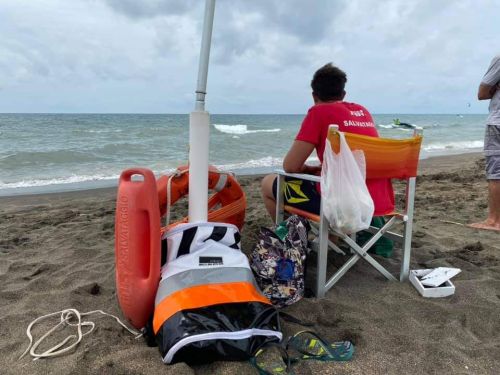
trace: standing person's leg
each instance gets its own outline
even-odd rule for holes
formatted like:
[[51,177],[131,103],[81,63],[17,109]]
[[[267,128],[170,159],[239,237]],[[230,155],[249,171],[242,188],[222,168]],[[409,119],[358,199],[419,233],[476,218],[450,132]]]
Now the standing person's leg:
[[469,226],[474,228],[481,229],[496,230],[500,231],[500,180],[489,180],[489,211],[488,218],[484,221],[476,223],[470,224]]
[[486,175],[488,180],[489,200],[489,210],[487,219],[481,222],[470,224],[470,227],[481,229],[496,230],[500,230],[500,126],[492,125],[488,125],[486,130],[485,141]]
[[[492,223],[495,224],[498,229],[500,229],[500,178],[495,180],[489,180],[489,218]],[[500,165],[500,156],[498,156],[498,162]]]

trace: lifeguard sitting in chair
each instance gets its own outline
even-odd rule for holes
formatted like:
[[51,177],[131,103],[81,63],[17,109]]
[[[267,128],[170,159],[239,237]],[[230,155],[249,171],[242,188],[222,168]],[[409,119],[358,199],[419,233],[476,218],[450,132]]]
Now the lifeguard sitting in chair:
[[[401,279],[405,279],[408,273],[413,211],[413,196],[418,158],[421,140],[420,136],[407,140],[380,140],[371,115],[363,106],[353,103],[344,102],[346,74],[329,63],[316,72],[311,83],[315,105],[309,109],[296,138],[283,163],[284,172],[279,172],[279,178],[275,175],[269,175],[264,178],[262,184],[262,192],[266,207],[273,220],[280,221],[283,215],[283,209],[306,217],[319,225],[319,249],[316,293],[320,298],[361,257],[369,262],[389,279],[396,279],[366,252],[382,235],[403,243],[404,252]],[[339,131],[345,132],[349,146],[353,149],[351,142],[358,134],[362,141],[356,148],[364,151],[367,165],[366,184],[374,203],[374,216],[391,215],[389,222],[379,229],[371,228],[372,231],[379,231],[362,247],[358,246],[354,240],[345,234],[335,233],[350,246],[354,255],[338,271],[330,280],[326,281],[326,265],[328,245],[328,223],[322,214],[320,188],[318,175],[322,167],[306,165],[306,161],[315,148],[321,163],[326,139],[329,135],[330,124],[338,124]],[[394,214],[394,194],[390,178],[406,179],[410,185],[407,191],[407,206],[404,214]],[[387,232],[399,217],[405,224],[405,236]],[[335,136],[330,141],[335,149]],[[339,251],[338,247],[330,242],[331,247]]]
[[[291,148],[284,159],[283,167],[286,173],[298,173],[320,175],[321,166],[309,166],[305,163],[315,148],[319,160],[322,161],[329,124],[339,124],[339,131],[375,137],[379,137],[371,115],[366,108],[358,104],[343,101],[346,93],[344,89],[347,78],[344,72],[331,64],[327,64],[316,72],[311,83],[313,100],[315,104],[309,110]],[[320,196],[319,183],[288,177],[285,180],[285,194],[286,204],[305,211],[319,215],[320,211]],[[394,210],[394,195],[390,179],[385,178],[367,179],[367,186],[374,201],[375,207],[374,216],[381,216]],[[268,175],[262,181],[262,192],[267,211],[275,220],[277,175]]]

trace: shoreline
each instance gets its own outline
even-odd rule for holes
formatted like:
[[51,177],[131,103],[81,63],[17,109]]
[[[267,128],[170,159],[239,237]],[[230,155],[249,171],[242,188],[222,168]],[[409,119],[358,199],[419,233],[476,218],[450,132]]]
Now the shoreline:
[[[118,185],[117,179],[112,181],[100,181],[83,182],[59,185],[51,185],[32,187],[24,187],[0,190],[0,201],[11,198],[19,197],[20,198],[34,196],[42,196],[46,195],[80,193],[88,191],[95,191],[96,193],[107,190],[116,190]],[[446,165],[452,166],[454,162],[459,162],[469,158],[475,158],[484,155],[480,152],[475,151],[456,154],[439,155],[421,159],[419,165],[419,174],[424,170],[428,164],[433,165],[440,162]],[[255,169],[256,173],[249,173],[243,169],[241,174],[236,169],[234,172],[237,178],[255,178],[263,176],[280,167],[262,167]],[[92,185],[96,185],[94,188]]]

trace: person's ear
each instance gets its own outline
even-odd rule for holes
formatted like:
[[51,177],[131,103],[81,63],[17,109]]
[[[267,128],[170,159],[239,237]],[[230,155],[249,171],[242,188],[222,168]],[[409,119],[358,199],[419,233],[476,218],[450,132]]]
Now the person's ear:
[[346,94],[346,92],[344,89],[341,97],[341,101],[342,99],[343,101]]
[[317,96],[316,96],[314,92],[312,92],[312,95],[314,103],[317,104],[319,100]]

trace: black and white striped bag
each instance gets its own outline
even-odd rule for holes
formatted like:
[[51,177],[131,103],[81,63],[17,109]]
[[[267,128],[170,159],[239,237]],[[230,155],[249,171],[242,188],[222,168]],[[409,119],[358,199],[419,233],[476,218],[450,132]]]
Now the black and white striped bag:
[[164,234],[162,241],[162,265],[184,255],[191,253],[208,241],[212,240],[221,244],[237,250],[241,250],[241,236],[237,227],[231,224],[203,222],[204,223],[195,223],[181,224],[174,227]]

